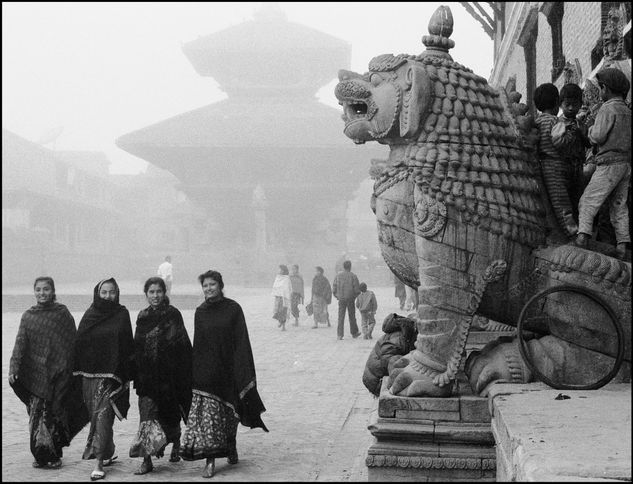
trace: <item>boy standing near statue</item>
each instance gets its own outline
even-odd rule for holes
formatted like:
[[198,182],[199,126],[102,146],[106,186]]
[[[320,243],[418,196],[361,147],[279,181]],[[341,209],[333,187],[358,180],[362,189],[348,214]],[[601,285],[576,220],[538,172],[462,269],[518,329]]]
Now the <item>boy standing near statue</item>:
[[361,314],[361,327],[363,335],[363,339],[372,339],[372,332],[376,324],[375,317],[375,313],[377,309],[377,303],[375,295],[372,291],[368,290],[365,282],[359,284],[360,294],[356,300],[356,306],[359,310]]
[[616,256],[622,259],[626,256],[627,245],[630,245],[629,218],[627,202],[631,173],[631,110],[624,101],[630,88],[630,83],[622,71],[612,68],[600,70],[596,75],[602,100],[605,101],[597,113],[594,124],[589,128],[588,137],[591,143],[597,147],[596,162],[596,169],[579,202],[579,227],[576,245],[586,247],[593,230],[593,221],[600,207],[608,200],[610,204],[610,218],[616,234]]

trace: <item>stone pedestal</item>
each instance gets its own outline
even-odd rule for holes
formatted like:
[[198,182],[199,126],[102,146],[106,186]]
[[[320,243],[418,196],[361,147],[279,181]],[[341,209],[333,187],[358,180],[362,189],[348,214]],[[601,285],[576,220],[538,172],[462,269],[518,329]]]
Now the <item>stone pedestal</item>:
[[383,379],[383,383],[377,409],[370,418],[369,430],[375,439],[367,451],[368,481],[478,481],[493,482],[496,478],[495,442],[492,434],[487,399],[474,395],[464,375],[461,371],[458,375],[455,396],[446,398],[414,398],[393,396],[387,390],[387,378]]
[[631,481],[632,472],[631,403],[631,383],[611,383],[597,390],[555,390],[540,382],[526,384],[511,384],[497,383],[491,387],[489,399],[492,416],[491,429],[495,438],[497,455],[497,479],[506,482],[576,482],[580,481],[601,482]]

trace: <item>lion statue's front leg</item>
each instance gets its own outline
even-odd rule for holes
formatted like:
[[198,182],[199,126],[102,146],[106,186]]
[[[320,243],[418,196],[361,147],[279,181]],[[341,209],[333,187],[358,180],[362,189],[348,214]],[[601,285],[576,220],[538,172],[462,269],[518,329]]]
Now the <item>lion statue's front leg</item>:
[[[416,320],[418,335],[415,345],[416,349],[399,359],[393,366],[389,375],[388,386],[390,393],[401,396],[416,397],[445,397],[451,395],[455,378],[460,365],[472,321],[487,285],[497,280],[505,273],[506,263],[500,259],[490,264],[472,287],[461,290],[454,288],[424,287],[420,292],[420,299],[434,303],[419,305]],[[466,301],[464,308],[440,309],[440,305],[445,307],[457,300]],[[420,279],[425,282],[424,270]]]
[[415,345],[416,349],[403,356],[394,363],[389,375],[388,387],[391,394],[412,397],[422,396],[431,397],[449,397],[453,389],[452,380],[447,373],[446,355],[449,355],[454,343],[455,330],[447,332],[446,327],[451,325],[450,321],[436,319],[424,322],[415,317],[418,328],[418,337]]

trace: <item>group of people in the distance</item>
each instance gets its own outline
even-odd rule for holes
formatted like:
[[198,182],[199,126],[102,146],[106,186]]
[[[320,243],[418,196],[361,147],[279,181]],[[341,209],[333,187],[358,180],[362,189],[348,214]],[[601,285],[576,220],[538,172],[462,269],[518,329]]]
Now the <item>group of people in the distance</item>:
[[[374,293],[368,289],[366,283],[359,283],[358,277],[351,271],[351,261],[345,260],[341,271],[337,273],[331,285],[324,273],[324,269],[320,266],[315,267],[315,275],[312,281],[310,302],[305,306],[307,314],[313,316],[314,323],[312,328],[317,329],[319,324],[326,324],[330,327],[328,308],[333,296],[338,300],[338,312],[337,339],[342,341],[344,334],[345,313],[348,312],[351,337],[356,338],[361,335],[356,319],[356,308],[361,312],[361,326],[363,339],[372,339],[372,332],[376,324],[375,315],[377,308],[377,301]],[[289,311],[294,319],[294,327],[299,325],[299,305],[305,302],[303,277],[299,273],[299,266],[295,264],[291,266],[291,273],[286,265],[281,264],[272,287],[273,305],[273,319],[278,320],[278,326],[284,332]]]
[[[78,327],[66,306],[57,302],[54,281],[49,277],[38,277],[34,283],[36,304],[23,313],[10,362],[9,383],[26,406],[29,416],[30,446],[36,468],[59,468],[62,464],[62,450],[89,422],[89,431],[82,459],[95,459],[91,480],[104,479],[106,468],[116,459],[113,432],[115,417],[121,420],[128,416],[131,381],[137,393],[140,418],[138,430],[129,448],[129,456],[143,459],[135,474],[145,474],[153,470],[152,457],[163,457],[167,444],[172,444],[169,461],[207,459],[202,477],[213,477],[216,458],[227,457],[229,465],[238,463],[236,436],[238,423],[268,431],[260,416],[266,410],[257,391],[254,361],[243,311],[237,302],[224,296],[222,274],[210,269],[198,277],[205,299],[195,311],[193,346],[186,330],[180,311],[170,304],[165,283],[161,277],[150,277],[145,283],[143,289],[149,305],[138,313],[134,335],[128,309],[119,303],[120,291],[114,278],[102,280],[94,287],[92,303],[83,316]],[[181,419],[186,426],[181,434]]]

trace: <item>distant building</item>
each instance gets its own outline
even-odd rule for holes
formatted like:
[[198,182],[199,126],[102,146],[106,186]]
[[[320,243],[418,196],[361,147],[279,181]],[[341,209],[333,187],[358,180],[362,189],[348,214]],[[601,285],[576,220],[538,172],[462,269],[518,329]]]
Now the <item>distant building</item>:
[[143,174],[128,176],[109,174],[109,160],[103,153],[88,151],[54,151],[25,139],[3,128],[2,139],[2,284],[23,284],[32,281],[36,276],[47,274],[67,282],[93,280],[108,276],[135,280],[154,275],[157,266],[167,253],[186,254],[190,249],[195,233],[195,212],[183,193],[176,189],[177,182],[172,175],[154,168]]
[[222,259],[226,268],[243,267],[241,278],[245,280],[254,273],[268,284],[279,263],[297,263],[304,267],[325,266],[346,250],[347,204],[363,179],[367,179],[371,158],[386,152],[386,148],[375,144],[356,147],[343,133],[342,112],[317,101],[316,92],[336,77],[339,69],[349,68],[351,47],[347,42],[300,24],[288,21],[277,6],[265,5],[253,19],[183,44],[183,51],[199,75],[214,77],[228,95],[226,99],[125,134],[115,141],[119,147],[173,174],[180,180],[182,189],[197,206],[207,225],[198,241],[207,249],[199,253],[205,257],[225,253]]
[[56,152],[29,141],[3,128],[2,139],[2,224],[3,246],[3,282],[24,282],[24,277],[31,278],[37,275],[56,272],[64,265],[63,273],[71,273],[74,266],[80,271],[87,263],[91,265],[96,261],[96,254],[108,254],[112,252],[121,213],[113,205],[116,187],[108,178],[108,161],[102,153],[90,152]]
[[[492,85],[504,87],[512,76],[516,79],[516,90],[524,95],[522,99],[531,109],[533,92],[538,85],[549,82],[554,83],[559,89],[567,82],[571,81],[583,85],[585,79],[590,78],[602,67],[614,63],[631,77],[631,3],[623,2],[460,2],[481,25],[494,41],[494,66],[489,81]],[[488,15],[482,7],[482,3],[493,10]]]

